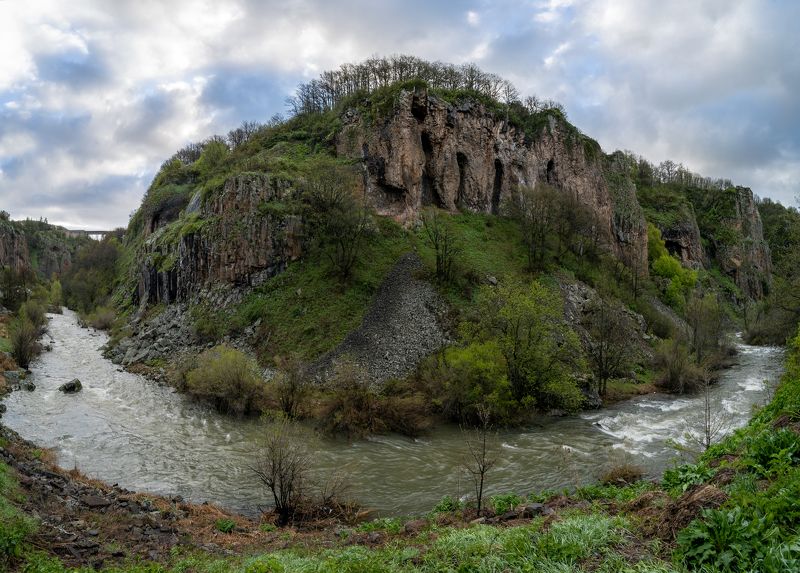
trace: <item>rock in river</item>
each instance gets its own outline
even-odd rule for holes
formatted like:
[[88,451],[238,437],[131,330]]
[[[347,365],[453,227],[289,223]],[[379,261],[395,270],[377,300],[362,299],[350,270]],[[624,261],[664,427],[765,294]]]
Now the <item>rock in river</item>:
[[60,391],[66,393],[76,393],[82,390],[82,385],[80,380],[76,378],[69,382],[62,384],[59,388]]

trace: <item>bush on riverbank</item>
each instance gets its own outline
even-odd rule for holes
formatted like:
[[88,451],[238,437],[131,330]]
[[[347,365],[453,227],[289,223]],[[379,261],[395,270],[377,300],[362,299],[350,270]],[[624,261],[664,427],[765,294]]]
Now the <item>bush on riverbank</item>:
[[240,415],[261,411],[265,398],[265,385],[256,362],[241,351],[225,345],[220,345],[204,352],[198,356],[195,368],[188,371],[186,375],[185,388],[188,393],[211,403],[220,411]]
[[105,306],[99,307],[87,315],[81,315],[80,320],[83,326],[88,326],[100,330],[109,330],[113,327],[116,320],[116,314],[113,308]]
[[33,359],[38,355],[41,350],[38,340],[40,334],[40,330],[30,319],[25,316],[20,316],[11,324],[10,333],[10,340],[12,348],[11,355],[20,368],[28,368]]

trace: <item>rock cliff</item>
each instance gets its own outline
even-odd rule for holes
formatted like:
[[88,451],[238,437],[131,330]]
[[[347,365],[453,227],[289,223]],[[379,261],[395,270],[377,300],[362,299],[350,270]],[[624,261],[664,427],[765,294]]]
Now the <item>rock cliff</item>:
[[646,225],[640,210],[627,208],[626,201],[636,207],[635,189],[621,189],[617,198],[612,194],[604,176],[602,153],[597,145],[555,114],[548,117],[533,136],[511,125],[479,104],[470,102],[454,105],[423,90],[401,92],[389,118],[374,122],[353,109],[343,116],[344,126],[336,140],[337,154],[363,159],[367,193],[379,213],[407,222],[417,217],[421,208],[432,205],[452,211],[464,210],[489,213],[503,213],[517,187],[547,184],[572,195],[596,216],[603,240],[619,257],[646,270]]
[[721,222],[725,232],[718,232],[715,237],[715,258],[722,271],[729,276],[746,295],[756,299],[763,297],[768,292],[771,282],[771,259],[769,247],[764,238],[762,223],[752,190],[744,187],[738,187],[726,191],[729,208]]
[[28,247],[25,234],[7,221],[0,221],[0,268],[8,267],[16,271],[20,271],[30,267],[30,260]]
[[148,223],[144,246],[145,255],[139,269],[138,286],[133,300],[138,303],[169,303],[188,299],[205,285],[211,283],[224,283],[234,285],[253,284],[282,270],[288,262],[300,256],[302,226],[299,219],[282,211],[282,199],[292,192],[287,183],[263,173],[244,173],[228,179],[221,192],[202,202],[199,190],[187,206],[181,218],[176,211],[167,217],[162,213],[154,214]]

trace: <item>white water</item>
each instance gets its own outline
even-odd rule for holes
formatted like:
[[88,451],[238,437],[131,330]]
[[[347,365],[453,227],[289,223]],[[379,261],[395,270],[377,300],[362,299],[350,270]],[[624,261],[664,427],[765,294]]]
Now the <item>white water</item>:
[[[193,501],[212,501],[240,511],[252,512],[269,500],[249,468],[259,432],[258,421],[226,418],[166,388],[124,371],[101,356],[99,349],[108,341],[104,334],[78,327],[74,313],[67,311],[62,315],[51,315],[49,330],[55,345],[31,366],[36,392],[15,392],[6,399],[8,410],[2,421],[28,439],[55,450],[62,467],[77,467],[91,476],[132,489],[182,496]],[[574,417],[542,420],[540,425],[500,433],[498,464],[489,477],[490,493],[514,491],[523,494],[544,489],[570,487],[593,481],[612,465],[624,460],[641,465],[654,478],[673,463],[675,451],[666,444],[667,439],[681,440],[686,432],[701,426],[703,397],[672,397],[654,394]],[[444,495],[464,495],[469,489],[460,467],[464,457],[464,439],[458,429],[445,426],[416,441],[390,434],[352,443],[323,439],[314,444],[316,469],[322,475],[345,470],[352,485],[351,496],[384,514],[409,514],[427,511]],[[712,408],[727,414],[730,430],[747,422],[754,407],[765,403],[782,370],[782,350],[740,345],[738,364],[723,373],[719,384],[711,389]],[[83,381],[84,390],[76,395],[63,395],[56,388],[75,377]]]

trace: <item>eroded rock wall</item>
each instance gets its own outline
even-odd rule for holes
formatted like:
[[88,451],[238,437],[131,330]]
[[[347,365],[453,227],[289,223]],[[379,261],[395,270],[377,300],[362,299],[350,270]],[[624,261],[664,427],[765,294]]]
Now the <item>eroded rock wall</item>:
[[[595,214],[604,242],[621,258],[646,270],[646,224],[639,208],[621,217],[604,177],[600,150],[578,134],[575,129],[552,116],[533,140],[478,104],[470,103],[454,106],[421,90],[402,92],[390,118],[374,125],[354,111],[345,115],[343,128],[336,141],[337,151],[340,155],[362,158],[364,164],[367,193],[379,213],[407,222],[417,217],[422,208],[431,205],[452,211],[464,210],[488,213],[503,213],[517,186],[534,186],[545,183],[572,195]],[[629,199],[637,206],[634,189]]]
[[[289,261],[299,258],[302,251],[302,225],[298,218],[282,212],[276,207],[290,190],[287,183],[263,173],[245,173],[231,178],[225,184],[223,190],[204,203],[195,200],[198,217],[194,221],[187,221],[181,229],[181,220],[160,221],[160,226],[148,236],[145,242],[146,255],[140,267],[138,286],[136,296],[137,302],[158,303],[169,303],[186,300],[210,282],[237,285],[249,284],[280,272]],[[166,238],[169,233],[175,235],[170,239]]]

